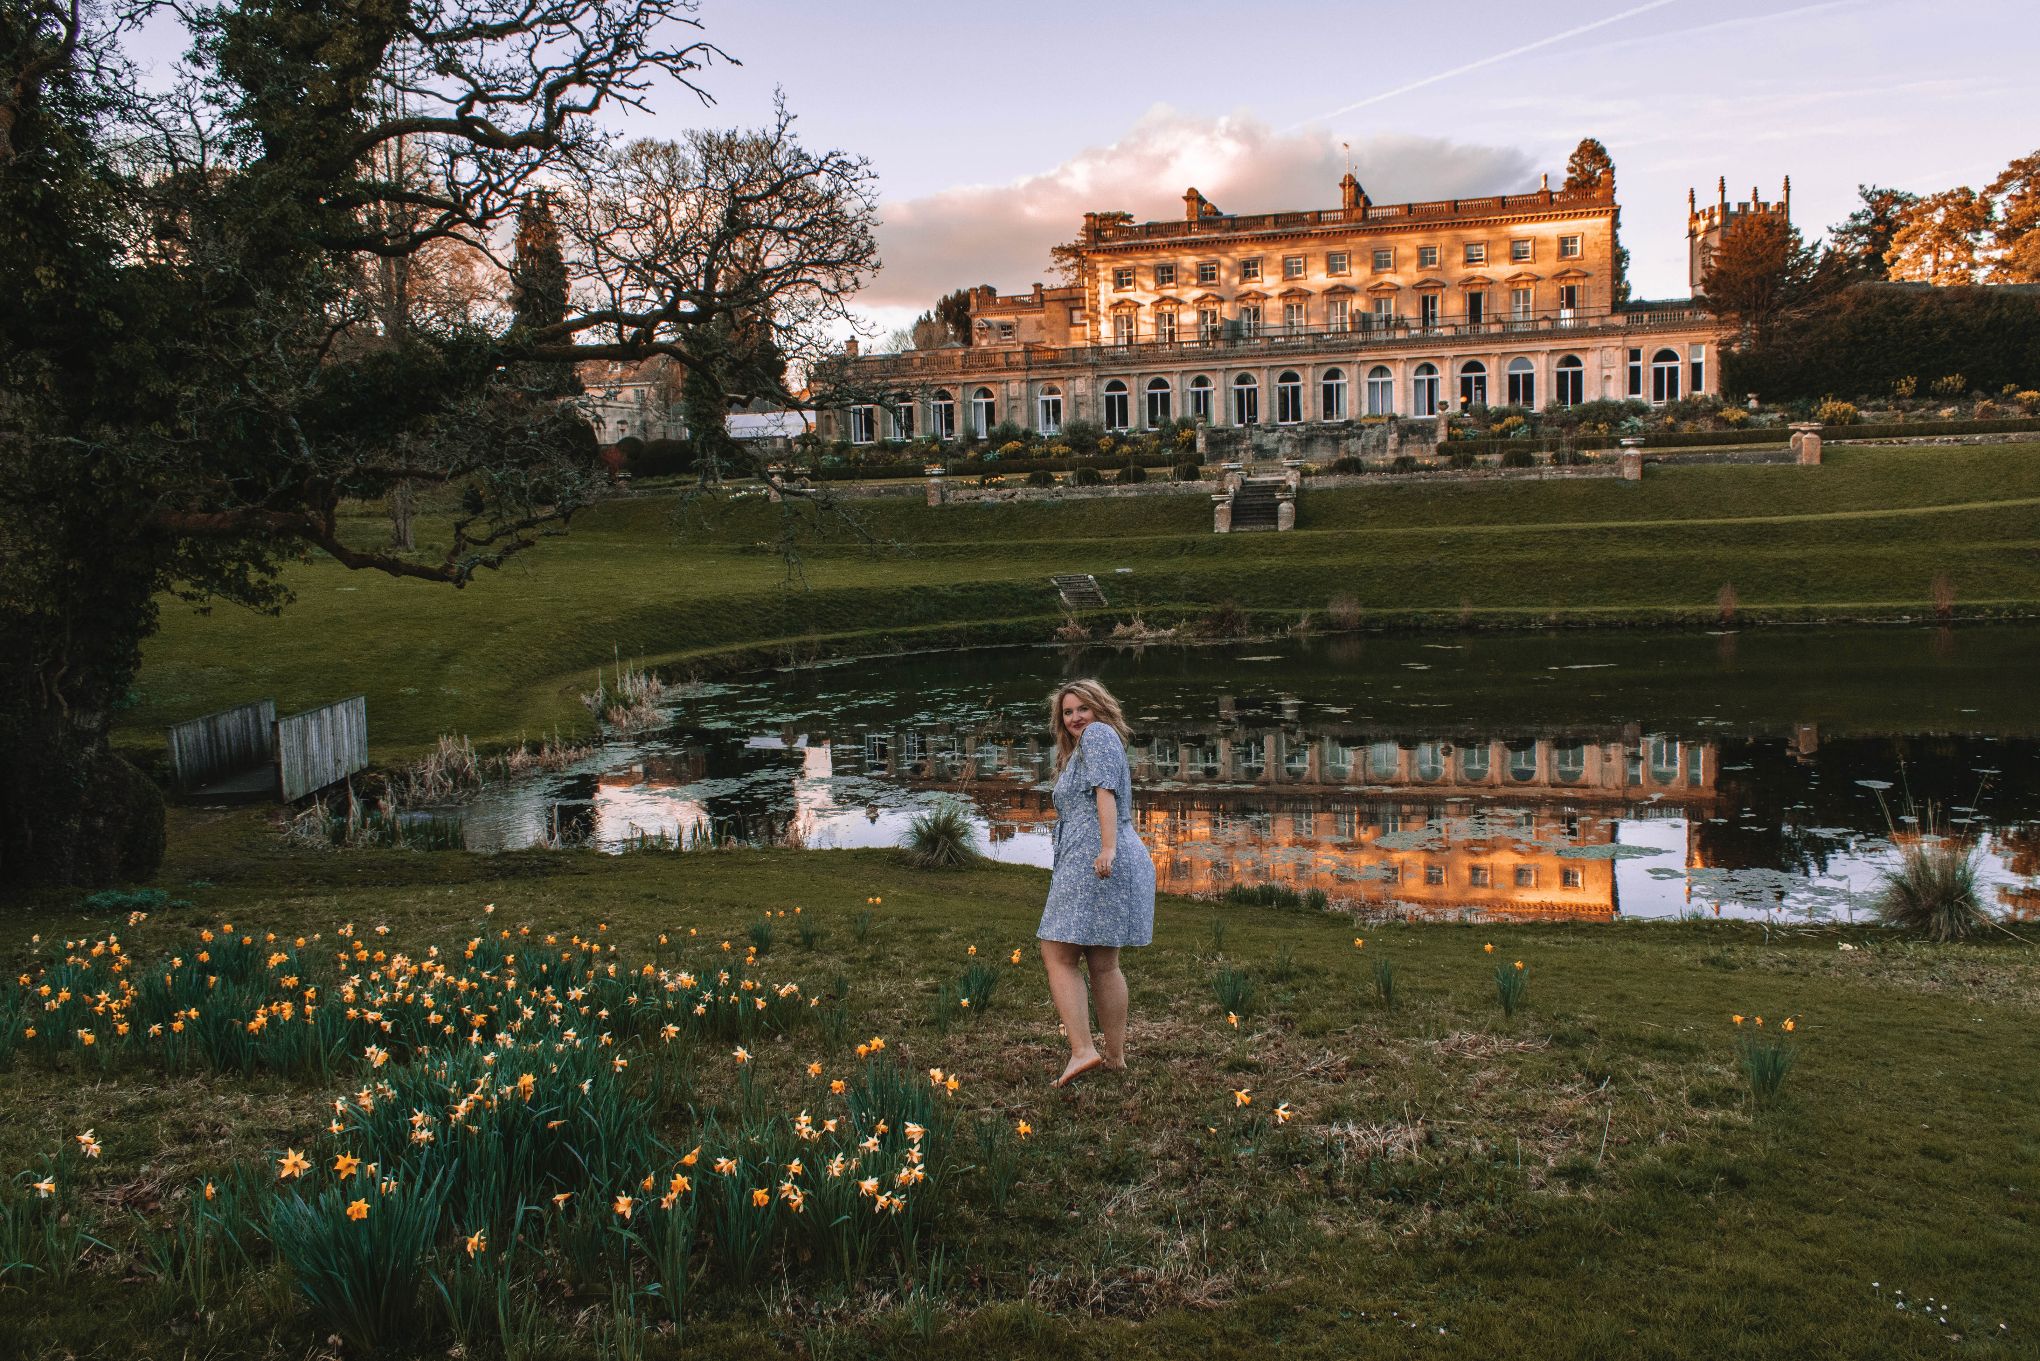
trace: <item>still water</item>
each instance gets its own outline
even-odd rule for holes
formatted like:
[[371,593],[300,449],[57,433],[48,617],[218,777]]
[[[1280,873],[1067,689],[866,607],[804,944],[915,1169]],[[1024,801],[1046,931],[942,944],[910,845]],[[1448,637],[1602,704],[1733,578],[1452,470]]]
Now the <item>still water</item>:
[[1603,919],[1700,915],[1845,920],[1865,917],[1898,844],[1921,833],[1908,811],[1933,803],[1944,828],[1975,839],[1988,900],[2008,916],[2040,917],[2040,710],[2032,681],[2040,628],[1779,629],[1716,634],[1591,633],[1386,639],[1345,637],[1208,647],[996,649],[852,661],[681,688],[658,731],[607,745],[570,771],[487,787],[460,807],[468,846],[487,851],[551,842],[619,849],[649,837],[687,845],[709,835],[816,849],[897,845],[916,810],[947,798],[964,800],[988,855],[1045,868],[1051,861],[1047,694],[1060,678],[1095,674],[1122,698],[1131,724],[1138,824],[1165,891],[1212,895],[1231,885],[1282,882],[1366,910],[1451,917]]

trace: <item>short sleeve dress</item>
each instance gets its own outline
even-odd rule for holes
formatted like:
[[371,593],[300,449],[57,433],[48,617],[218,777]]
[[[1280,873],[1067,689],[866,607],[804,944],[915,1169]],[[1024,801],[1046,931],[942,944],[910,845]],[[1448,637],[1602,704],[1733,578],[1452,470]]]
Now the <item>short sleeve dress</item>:
[[[1114,728],[1094,721],[1083,729],[1077,746],[1052,787],[1057,816],[1053,870],[1048,898],[1037,933],[1038,938],[1080,945],[1145,946],[1151,943],[1156,889],[1153,861],[1134,829],[1131,777],[1123,742]],[[1092,868],[1103,844],[1094,790],[1103,787],[1115,793],[1118,825],[1112,874],[1102,880]]]

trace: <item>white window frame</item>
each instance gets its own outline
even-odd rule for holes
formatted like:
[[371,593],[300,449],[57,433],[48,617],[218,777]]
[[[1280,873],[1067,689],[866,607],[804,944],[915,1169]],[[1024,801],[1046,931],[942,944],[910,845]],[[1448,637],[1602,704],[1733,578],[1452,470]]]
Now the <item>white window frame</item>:
[[1125,291],[1133,288],[1135,271],[1134,266],[1118,266],[1112,268],[1112,283],[1114,291]]
[[1060,434],[1062,425],[1063,397],[1060,386],[1049,385],[1042,388],[1037,397],[1037,432],[1045,436]]
[[[1684,376],[1682,359],[1675,348],[1665,347],[1654,351],[1649,360],[1651,404],[1659,406],[1678,400],[1684,395],[1681,390]],[[1666,355],[1672,356],[1668,361]]]
[[1261,303],[1247,303],[1240,306],[1238,319],[1243,337],[1253,338],[1260,335],[1264,322],[1264,316]]
[[1487,243],[1483,242],[1463,242],[1462,251],[1463,263],[1468,266],[1483,265],[1488,264]]
[[1330,275],[1347,275],[1350,271],[1350,252],[1344,251],[1327,252],[1326,261],[1326,272]]
[[1485,305],[1487,296],[1485,289],[1468,289],[1464,296],[1464,311],[1468,326],[1483,326],[1488,319]]
[[1534,362],[1522,356],[1511,360],[1504,366],[1507,404],[1527,406],[1534,409],[1536,405],[1536,368]]
[[1199,261],[1196,266],[1198,283],[1205,286],[1214,285],[1219,281],[1219,263],[1215,261]]
[[1436,291],[1428,291],[1419,295],[1419,323],[1426,332],[1439,327],[1442,310],[1441,295]]
[[1702,395],[1705,391],[1706,357],[1706,345],[1697,342],[1689,345],[1688,361],[1689,365],[1689,395],[1696,396]]
[[939,440],[953,440],[956,435],[956,403],[954,397],[949,395],[947,389],[939,389],[930,402],[930,435]]
[[1347,394],[1348,381],[1343,368],[1334,367],[1326,370],[1320,377],[1320,419],[1326,421],[1341,421],[1348,418]]
[[1307,277],[1307,257],[1301,255],[1283,256],[1283,279],[1288,280],[1298,280]]
[[1394,272],[1394,248],[1372,248],[1370,253],[1371,271],[1375,273]]
[[1262,257],[1250,257],[1242,259],[1238,262],[1240,282],[1259,282],[1262,278]]
[[1308,308],[1306,303],[1292,300],[1283,302],[1283,327],[1286,334],[1297,334],[1306,329],[1308,322]]
[[1136,332],[1134,315],[1129,311],[1122,310],[1112,313],[1112,343],[1117,346],[1125,346],[1133,343]]
[[1294,370],[1283,370],[1275,382],[1276,404],[1276,423],[1280,425],[1301,424],[1304,418],[1303,384],[1301,374]]
[[1583,236],[1576,234],[1563,235],[1558,238],[1558,258],[1564,260],[1579,259],[1583,258]]
[[1440,253],[1441,249],[1438,245],[1419,245],[1417,249],[1417,269],[1439,268]]
[[1112,431],[1122,431],[1130,428],[1130,396],[1127,384],[1123,380],[1113,379],[1105,384],[1102,404],[1103,424],[1106,429]]
[[1350,313],[1351,309],[1351,300],[1346,297],[1326,299],[1326,330],[1336,333],[1345,332],[1351,329]]
[[1178,317],[1175,308],[1162,308],[1155,313],[1155,340],[1160,343],[1172,344],[1176,342],[1178,333],[1177,326]]
[[1534,290],[1528,286],[1511,287],[1510,302],[1510,320],[1520,323],[1531,321],[1534,317]]
[[1534,238],[1513,238],[1510,243],[1510,262],[1515,263],[1534,263]]
[[1206,306],[1198,308],[1197,340],[1202,343],[1208,343],[1221,337],[1222,331],[1222,312],[1217,306]]
[[1442,375],[1436,365],[1426,361],[1412,371],[1412,414],[1419,417],[1428,417],[1437,415],[1441,393]]
[[888,407],[892,433],[891,438],[902,443],[914,439],[915,407],[911,399],[903,395],[900,401]]
[[1386,327],[1392,325],[1396,319],[1395,300],[1393,296],[1378,296],[1372,300],[1371,313],[1377,327]]
[[1557,405],[1569,408],[1583,403],[1585,399],[1585,363],[1576,355],[1561,356],[1555,367],[1554,398]]
[[1489,376],[1484,363],[1479,360],[1465,360],[1460,363],[1458,375],[1458,394],[1462,409],[1476,405],[1487,406],[1489,391],[1488,382]]
[[980,439],[988,438],[991,428],[996,422],[997,396],[988,386],[981,386],[972,393],[970,400],[970,414],[974,437]]
[[1155,286],[1158,288],[1175,286],[1177,279],[1177,265],[1173,263],[1157,263],[1153,267]]
[[1149,380],[1143,387],[1143,407],[1146,428],[1157,429],[1173,421],[1173,388],[1168,379],[1157,376]]
[[1195,375],[1188,382],[1187,389],[1189,396],[1189,413],[1193,419],[1200,419],[1209,424],[1212,418],[1212,394],[1214,390],[1211,379],[1205,375]]
[[1260,424],[1258,380],[1252,374],[1239,374],[1230,382],[1232,423],[1237,426]]
[[849,443],[856,445],[869,445],[875,443],[875,423],[876,407],[871,404],[857,404],[848,408],[849,422]]
[[1395,414],[1394,388],[1395,384],[1393,372],[1385,365],[1376,365],[1369,370],[1366,380],[1366,414],[1372,416],[1385,416]]

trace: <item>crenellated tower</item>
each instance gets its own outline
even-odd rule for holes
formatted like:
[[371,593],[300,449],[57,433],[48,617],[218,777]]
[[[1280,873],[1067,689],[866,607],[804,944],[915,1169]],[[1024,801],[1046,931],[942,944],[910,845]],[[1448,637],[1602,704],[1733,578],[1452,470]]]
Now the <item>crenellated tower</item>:
[[1741,218],[1756,215],[1776,215],[1789,223],[1790,176],[1784,176],[1780,200],[1765,202],[1754,185],[1749,200],[1731,203],[1727,194],[1725,176],[1718,179],[1716,202],[1700,205],[1695,192],[1689,188],[1688,242],[1689,246],[1689,286],[1694,296],[1701,296],[1703,279],[1712,256],[1730,225]]

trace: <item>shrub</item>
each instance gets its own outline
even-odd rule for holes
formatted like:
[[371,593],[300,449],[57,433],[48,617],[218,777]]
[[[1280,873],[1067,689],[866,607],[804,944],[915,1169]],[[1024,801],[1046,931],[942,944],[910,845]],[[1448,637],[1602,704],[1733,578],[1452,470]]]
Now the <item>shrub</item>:
[[1858,410],[1854,404],[1836,398],[1832,394],[1821,401],[1814,413],[1815,418],[1825,426],[1843,426],[1855,424],[1858,418]]
[[1147,479],[1147,471],[1137,463],[1130,463],[1119,470],[1115,480],[1121,485],[1144,483]]
[[1891,387],[1891,392],[1894,399],[1904,401],[1914,398],[1918,390],[1918,381],[1915,375],[1908,374],[1894,380]]
[[1974,419],[1983,420],[1998,418],[2002,415],[2003,409],[1999,404],[1987,398],[1976,401],[1971,414]]
[[1455,470],[1468,470],[1476,466],[1477,460],[1476,455],[1470,452],[1460,451],[1453,451],[1448,460],[1448,466]]
[[1963,375],[1958,373],[1944,376],[1935,380],[1930,386],[1930,390],[1934,395],[1951,398],[1960,397],[1966,390],[1967,384]]
[[1174,433],[1173,440],[1175,447],[1180,450],[1187,450],[1195,447],[1196,439],[1196,432],[1194,427],[1180,427]]
[[1396,474],[1410,473],[1416,471],[1418,467],[1418,461],[1413,455],[1403,454],[1395,457],[1390,465],[1389,471]]
[[[1029,433],[1011,419],[998,422],[992,427],[987,436],[987,441],[991,446],[1010,452],[1017,452],[1024,447]],[[1005,446],[1018,446],[1009,451]]]
[[1364,460],[1358,457],[1349,455],[1343,455],[1334,459],[1329,467],[1333,474],[1357,474],[1366,472],[1366,465]]
[[1536,466],[1537,460],[1535,454],[1527,449],[1507,449],[1501,454],[1501,466],[1508,468],[1527,468]]
[[2040,414],[2040,390],[2021,390],[2014,394],[2013,398],[2027,414]]
[[1081,486],[1095,486],[1101,484],[1102,478],[1098,470],[1094,467],[1085,466],[1075,470],[1073,477],[1075,484]]
[[975,833],[961,804],[948,801],[915,817],[911,823],[902,848],[909,863],[922,869],[950,869],[973,867],[983,858],[975,846]]
[[1886,925],[1942,943],[1965,940],[1982,933],[1991,925],[1978,890],[1975,846],[1969,839],[1936,834],[1931,811],[1918,825],[1920,836],[1903,847],[1898,865],[1883,872],[1883,891],[1877,904],[1878,919]]
[[1504,437],[1514,437],[1528,431],[1529,423],[1522,414],[1512,414],[1491,426],[1491,433]]
[[998,445],[997,452],[1002,459],[1019,456],[1025,453],[1026,447],[1020,440],[1009,440]]
[[1193,462],[1186,462],[1176,465],[1173,471],[1174,480],[1181,482],[1191,482],[1200,481],[1202,474],[1201,466]]
[[1728,429],[1741,429],[1749,424],[1750,414],[1746,409],[1738,407],[1727,407],[1718,414],[1719,423]]
[[1042,488],[1054,486],[1056,481],[1054,474],[1046,469],[1036,469],[1026,474],[1026,485],[1030,487]]

